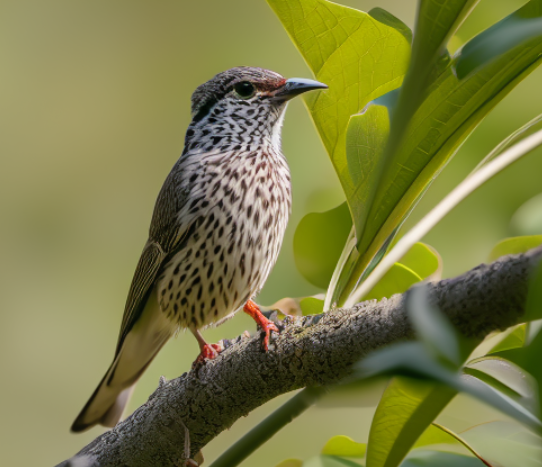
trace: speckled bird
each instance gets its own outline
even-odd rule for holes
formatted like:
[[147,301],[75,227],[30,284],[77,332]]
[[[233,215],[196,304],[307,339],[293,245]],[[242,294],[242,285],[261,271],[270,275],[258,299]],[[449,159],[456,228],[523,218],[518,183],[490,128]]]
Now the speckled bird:
[[184,151],[169,174],[158,196],[151,223],[149,236],[136,269],[128,296],[113,362],[98,387],[73,424],[72,431],[79,432],[96,425],[113,426],[119,421],[136,382],[168,339],[185,327],[197,338],[201,351],[196,363],[218,356],[219,345],[206,343],[199,331],[207,326],[220,323],[242,308],[251,315],[264,333],[263,346],[267,352],[270,331],[278,332],[274,324],[264,317],[252,299],[263,286],[278,257],[291,208],[291,189],[289,168],[281,149],[281,128],[287,103],[293,97],[307,91],[328,88],[324,84],[308,79],[286,79],[275,72],[254,67],[237,67],[221,73],[197,88],[192,97],[192,120],[186,133]]

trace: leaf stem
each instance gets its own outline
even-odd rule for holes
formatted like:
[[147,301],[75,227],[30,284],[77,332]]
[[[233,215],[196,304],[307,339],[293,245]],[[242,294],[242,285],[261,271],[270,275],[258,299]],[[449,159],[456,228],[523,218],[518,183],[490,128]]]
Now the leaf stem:
[[484,464],[489,467],[493,467],[493,465],[483,458],[467,441],[457,434],[451,430],[437,423],[433,422],[432,425],[446,433],[457,440],[460,443]]
[[258,448],[267,441],[282,428],[317,402],[323,394],[327,392],[327,388],[320,386],[305,388],[276,410],[235,443],[215,460],[209,467],[234,467],[238,465]]

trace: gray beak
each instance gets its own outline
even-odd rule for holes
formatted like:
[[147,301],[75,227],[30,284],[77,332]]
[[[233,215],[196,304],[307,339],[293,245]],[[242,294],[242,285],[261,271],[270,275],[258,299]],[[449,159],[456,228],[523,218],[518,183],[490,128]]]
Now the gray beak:
[[308,79],[300,78],[292,78],[287,80],[283,87],[276,92],[272,100],[283,101],[287,101],[296,96],[305,92],[313,90],[323,89],[327,89],[329,87],[327,85],[317,81]]

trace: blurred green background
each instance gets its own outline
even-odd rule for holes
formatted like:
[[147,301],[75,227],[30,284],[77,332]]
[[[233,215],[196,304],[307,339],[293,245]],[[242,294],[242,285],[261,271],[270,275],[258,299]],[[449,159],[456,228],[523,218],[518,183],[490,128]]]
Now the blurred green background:
[[[68,433],[69,426],[101,378],[112,358],[126,295],[147,232],[154,201],[164,179],[182,150],[185,129],[190,120],[189,99],[194,88],[222,70],[239,65],[263,66],[291,77],[311,74],[264,0],[159,1],[125,0],[1,0],[0,5],[0,237],[0,362],[2,374],[0,405],[0,464],[9,466],[52,465],[72,455],[101,432],[99,427],[79,436]],[[513,214],[523,203],[542,191],[542,151],[538,151],[511,167],[464,202],[424,239],[443,255],[445,277],[458,274],[485,260],[494,242],[521,230],[509,222]],[[259,300],[267,305],[285,296],[299,296],[318,292],[298,274],[293,263],[292,240],[295,228],[304,213],[332,208],[343,200],[339,184],[301,100],[291,104],[284,127],[283,147],[292,168],[294,204],[293,213],[281,256]],[[442,174],[409,220],[410,225],[467,174],[494,145],[513,130],[542,111],[541,70],[534,72],[493,111]],[[286,428],[242,465],[271,467],[286,457],[304,458],[316,453],[330,436],[344,433],[359,441],[366,441],[376,395],[370,394],[353,408],[314,408]],[[160,374],[172,379],[187,370],[198,352],[195,339],[181,335],[166,346],[140,382],[129,407],[131,411],[144,402],[157,385]],[[454,47],[526,2],[509,0],[483,0],[452,42]],[[438,420],[455,429],[498,417],[490,410],[460,396]],[[283,396],[251,414],[211,443],[203,452],[209,462],[287,397]],[[413,0],[350,1],[343,2],[366,11],[376,6],[386,8],[412,27],[417,3]],[[243,315],[218,328],[205,331],[211,341],[232,337],[255,325]]]

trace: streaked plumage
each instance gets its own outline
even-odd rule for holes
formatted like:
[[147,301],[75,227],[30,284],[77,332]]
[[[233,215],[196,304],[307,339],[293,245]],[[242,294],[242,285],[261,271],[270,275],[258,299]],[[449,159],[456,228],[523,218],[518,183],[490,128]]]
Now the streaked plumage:
[[289,169],[280,147],[280,132],[287,99],[307,90],[326,87],[320,83],[307,80],[286,80],[276,73],[258,68],[238,67],[219,74],[196,90],[192,97],[192,121],[186,133],[184,152],[168,176],[159,194],[151,223],[149,238],[136,269],[126,305],[114,361],[93,395],[72,426],[72,431],[81,431],[98,423],[111,427],[119,420],[134,384],[167,340],[181,328],[188,328],[195,334],[202,349],[202,357],[215,351],[205,343],[197,330],[230,317],[261,289],[277,259],[291,209],[291,194]]

